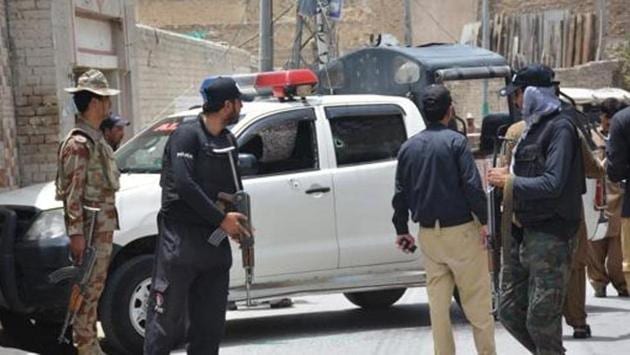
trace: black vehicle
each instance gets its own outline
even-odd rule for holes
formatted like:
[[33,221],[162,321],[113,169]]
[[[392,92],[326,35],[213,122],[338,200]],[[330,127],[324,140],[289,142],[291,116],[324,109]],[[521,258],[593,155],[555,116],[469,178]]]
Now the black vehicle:
[[[421,110],[421,96],[424,88],[432,84],[466,80],[493,79],[503,85],[510,79],[512,72],[505,58],[494,52],[481,48],[457,44],[432,43],[416,47],[408,47],[388,46],[363,48],[341,57],[319,72],[320,85],[318,90],[322,94],[377,94],[409,97]],[[466,132],[466,125],[460,120],[458,129]],[[505,123],[511,122],[509,118],[504,117]],[[508,112],[510,107],[504,107]]]

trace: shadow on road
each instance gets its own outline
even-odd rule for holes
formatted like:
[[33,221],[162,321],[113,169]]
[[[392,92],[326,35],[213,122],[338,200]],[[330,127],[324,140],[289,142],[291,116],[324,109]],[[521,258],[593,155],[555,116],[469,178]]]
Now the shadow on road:
[[[310,338],[329,335],[377,330],[387,330],[401,328],[430,327],[430,318],[428,304],[404,304],[381,310],[371,310],[353,309],[312,313],[307,313],[284,315],[269,317],[232,320],[227,323],[226,336],[221,346],[227,347],[240,345],[246,343],[271,342],[283,339]],[[451,309],[451,316],[454,324],[465,324],[466,320],[463,313],[454,303]]]
[[[630,333],[629,333],[618,336],[601,336],[595,335],[588,339],[588,341],[595,342],[616,342],[626,340],[630,340]],[[571,342],[575,341],[576,342],[585,341],[582,339],[576,339],[571,336],[567,335],[568,336],[563,336],[563,340],[566,341]]]
[[587,305],[586,308],[586,312],[587,314],[594,313],[606,313],[625,312],[630,312],[630,310],[623,308],[613,307],[597,306],[591,305]]
[[[329,335],[376,330],[387,330],[401,328],[430,327],[429,304],[404,304],[381,310],[344,309],[346,310],[305,313],[260,317],[255,317],[255,311],[251,311],[253,317],[244,319],[236,319],[228,321],[226,328],[226,336],[221,347],[228,347],[265,341],[267,343],[283,339],[310,338]],[[0,346],[18,348],[29,352],[46,353],[46,349],[50,350],[56,344],[50,339],[47,344],[36,342],[30,344],[13,342],[0,328]],[[454,324],[466,324],[464,313],[453,303],[451,310],[451,316]],[[102,344],[104,350],[111,355],[120,355],[110,348],[105,340]]]

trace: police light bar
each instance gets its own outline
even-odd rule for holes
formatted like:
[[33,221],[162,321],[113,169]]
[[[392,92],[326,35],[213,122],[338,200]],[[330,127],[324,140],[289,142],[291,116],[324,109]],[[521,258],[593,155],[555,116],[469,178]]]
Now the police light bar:
[[231,76],[237,83],[242,94],[246,96],[268,96],[272,95],[280,99],[287,99],[293,97],[304,97],[310,95],[314,86],[318,83],[317,75],[312,71],[308,69],[297,69],[293,70],[288,70],[237,75]]

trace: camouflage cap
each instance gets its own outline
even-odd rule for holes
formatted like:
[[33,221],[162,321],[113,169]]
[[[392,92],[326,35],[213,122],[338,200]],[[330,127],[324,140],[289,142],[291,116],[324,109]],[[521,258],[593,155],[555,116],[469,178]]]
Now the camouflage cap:
[[81,75],[78,80],[77,87],[67,88],[66,87],[65,91],[71,93],[75,93],[81,91],[89,91],[95,94],[103,96],[112,96],[117,95],[121,92],[118,90],[109,88],[108,82],[105,76],[100,70],[90,69]]

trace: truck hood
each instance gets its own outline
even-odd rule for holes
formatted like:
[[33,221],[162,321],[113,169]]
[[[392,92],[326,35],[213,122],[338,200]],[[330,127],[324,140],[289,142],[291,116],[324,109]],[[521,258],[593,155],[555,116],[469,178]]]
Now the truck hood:
[[[35,207],[41,210],[48,210],[62,207],[61,201],[55,200],[55,185],[53,181],[48,183],[38,184],[7,192],[0,193],[0,205],[26,206]],[[120,187],[119,193],[145,185],[150,183],[154,183],[155,179],[154,174],[122,174],[120,178]]]

